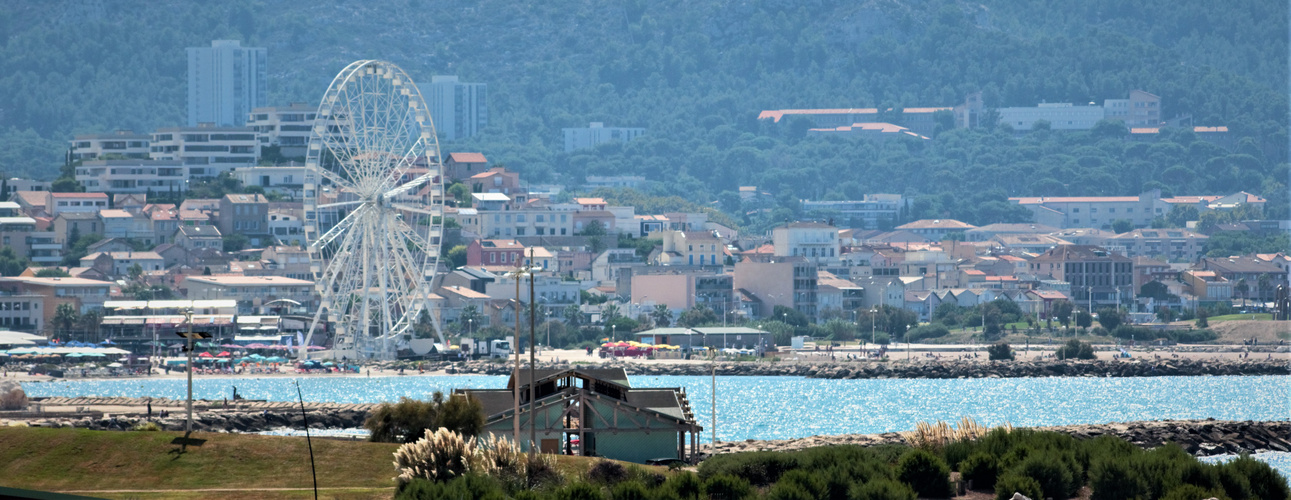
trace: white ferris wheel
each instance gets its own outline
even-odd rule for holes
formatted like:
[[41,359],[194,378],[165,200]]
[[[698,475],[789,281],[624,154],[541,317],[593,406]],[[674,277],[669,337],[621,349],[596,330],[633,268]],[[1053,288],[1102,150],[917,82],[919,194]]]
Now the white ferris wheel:
[[443,180],[438,143],[430,113],[416,85],[402,69],[386,61],[362,60],[350,64],[334,78],[318,108],[306,159],[305,202],[305,230],[315,288],[321,300],[300,351],[302,359],[313,335],[325,330],[332,335],[335,357],[392,359],[399,344],[428,309],[431,287],[439,262],[443,207]]

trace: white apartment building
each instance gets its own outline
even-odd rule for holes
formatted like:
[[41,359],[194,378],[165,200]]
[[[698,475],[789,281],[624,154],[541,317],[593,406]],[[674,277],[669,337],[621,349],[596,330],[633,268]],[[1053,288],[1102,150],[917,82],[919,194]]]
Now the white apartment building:
[[460,82],[455,75],[432,76],[431,84],[427,87],[430,91],[424,94],[437,133],[445,142],[472,137],[488,124],[487,84]]
[[300,217],[287,210],[278,210],[270,209],[268,215],[268,225],[269,233],[282,244],[287,245],[302,245],[305,241],[303,226],[303,222]]
[[248,127],[219,127],[209,124],[202,124],[195,127],[174,127],[158,129],[153,135],[150,148],[152,160],[177,160],[191,167],[189,173],[192,177],[215,176],[222,172],[229,171],[235,167],[254,165],[259,157],[259,143],[254,130]]
[[108,207],[108,196],[101,192],[71,193],[59,193],[47,192],[45,211],[52,216],[56,216],[61,213],[93,213]]
[[835,261],[841,257],[841,243],[838,236],[838,229],[827,224],[812,222],[798,222],[782,226],[777,226],[772,231],[773,248],[775,256],[785,257],[800,256],[815,262]]
[[99,192],[116,194],[182,192],[187,189],[189,180],[189,167],[177,160],[161,160],[131,159],[129,160],[88,160],[76,167],[75,178],[89,192]]
[[547,208],[502,211],[492,210],[491,211],[479,210],[473,219],[478,220],[479,232],[482,236],[490,238],[524,236],[566,236],[574,234],[573,221],[575,212],[565,211],[554,211]]
[[7,179],[4,183],[3,189],[0,193],[0,200],[8,200],[14,193],[19,191],[46,192],[50,190],[52,183],[49,181],[41,181],[14,177]]
[[139,239],[150,245],[155,234],[150,216],[146,214],[135,214],[119,209],[108,209],[97,212],[102,225],[104,238],[116,238]]
[[1127,99],[1110,99],[1104,101],[1105,118],[1123,121],[1129,127],[1155,127],[1161,125],[1162,119],[1160,97],[1140,90],[1133,90]]
[[318,108],[305,103],[293,103],[287,106],[261,107],[252,110],[245,124],[256,132],[261,146],[276,146],[280,148],[279,153],[285,158],[305,158],[312,131],[312,127]]
[[600,144],[612,141],[626,142],[645,134],[646,128],[618,127],[604,127],[603,122],[591,122],[588,127],[574,128],[563,128],[564,144],[564,149],[566,153],[582,149],[588,149]]
[[[554,310],[553,315],[558,314],[565,306],[580,303],[580,292],[582,288],[582,283],[578,281],[567,281],[556,275],[544,273],[534,276],[534,300],[541,306],[546,306]],[[511,300],[515,298],[516,283],[513,278],[500,276],[494,281],[485,283],[485,294],[494,299]],[[521,285],[521,300],[527,303],[529,299],[529,287],[528,278],[523,278]]]
[[119,130],[109,134],[98,134],[78,135],[71,141],[71,157],[73,161],[80,161],[101,159],[105,157],[114,157],[140,159],[149,159],[149,146],[150,136],[145,134],[137,134],[128,130]]
[[830,214],[839,217],[835,224],[841,224],[850,227],[859,227],[871,229],[877,229],[881,221],[895,222],[898,216],[903,203],[903,195],[895,194],[865,194],[862,200],[834,201],[820,201],[802,200],[804,213],[818,215]]
[[214,40],[209,47],[187,47],[188,68],[187,75],[187,124],[191,127],[203,123],[212,123],[222,126],[243,126],[251,110],[267,105],[267,52],[266,48],[242,47],[238,40]]
[[1203,252],[1209,236],[1182,229],[1138,229],[1109,237],[1107,244],[1123,248],[1127,257],[1144,257],[1159,258],[1172,262],[1194,262]]
[[1106,197],[1013,197],[1008,200],[1032,211],[1036,223],[1063,229],[1080,227],[1107,228],[1116,220],[1121,219],[1129,220],[1137,227],[1149,226],[1154,218],[1164,216],[1169,213],[1172,205],[1161,199],[1159,190],[1152,190],[1136,196]]
[[235,168],[232,175],[240,181],[243,186],[260,186],[267,192],[276,192],[293,199],[303,199],[306,193],[304,188],[309,171],[303,166],[249,166]]

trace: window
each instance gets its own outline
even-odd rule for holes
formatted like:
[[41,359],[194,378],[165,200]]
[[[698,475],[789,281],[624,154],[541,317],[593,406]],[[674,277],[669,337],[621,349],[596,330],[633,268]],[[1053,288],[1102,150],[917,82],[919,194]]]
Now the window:
[[1073,208],[1072,211],[1072,213],[1080,213],[1080,209],[1078,208]]

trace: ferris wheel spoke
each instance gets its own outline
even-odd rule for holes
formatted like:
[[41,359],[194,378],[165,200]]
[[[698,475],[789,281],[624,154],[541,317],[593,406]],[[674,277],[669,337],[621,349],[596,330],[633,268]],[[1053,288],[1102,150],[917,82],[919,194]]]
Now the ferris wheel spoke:
[[355,201],[339,202],[325,204],[316,206],[315,209],[333,208],[336,207],[356,205],[361,204],[366,202],[360,200]]
[[362,218],[363,212],[369,208],[365,205],[353,211],[322,235],[315,241],[311,243],[310,247],[320,250],[328,245],[338,236],[344,234]]

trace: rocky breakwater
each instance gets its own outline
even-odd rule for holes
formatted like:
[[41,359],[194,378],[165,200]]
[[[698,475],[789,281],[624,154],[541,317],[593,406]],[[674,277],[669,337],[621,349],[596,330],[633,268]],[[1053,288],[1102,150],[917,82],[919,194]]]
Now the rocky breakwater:
[[[600,363],[538,363],[537,368],[598,368],[621,367],[631,375],[682,376],[704,376],[714,373],[724,376],[792,376],[829,379],[860,379],[893,378],[930,379],[1035,377],[1106,377],[1291,375],[1291,363],[1286,359],[1235,360],[1171,358],[1151,359],[1140,358],[1133,360],[1051,360],[1041,361],[919,360],[909,363],[902,361],[814,361],[686,363],[608,361]],[[452,374],[509,375],[514,365],[482,361],[435,364],[430,369]]]
[[[1064,433],[1080,439],[1090,439],[1103,435],[1116,436],[1143,448],[1153,448],[1169,443],[1176,443],[1190,453],[1199,456],[1277,451],[1286,452],[1291,451],[1291,421],[1221,421],[1209,420],[1175,420],[1041,427],[1033,429]],[[874,446],[884,444],[912,444],[905,433],[892,433],[861,435],[815,436],[785,440],[749,440],[719,443],[716,452],[731,453],[753,451],[788,451],[822,446],[843,445]]]
[[[344,429],[361,427],[367,416],[367,411],[319,409],[307,411],[305,416],[298,411],[206,411],[194,413],[193,430],[197,432],[222,432],[255,433],[280,428],[304,429],[307,415],[308,427],[312,429]],[[133,430],[148,422],[156,423],[160,429],[168,431],[185,431],[186,413],[174,412],[165,418],[149,417],[138,415],[125,415],[109,417],[49,418],[38,418],[25,420],[28,426],[80,428],[95,430]]]

